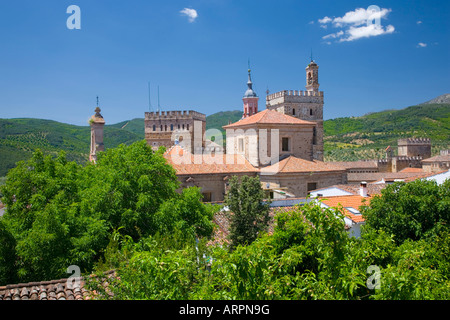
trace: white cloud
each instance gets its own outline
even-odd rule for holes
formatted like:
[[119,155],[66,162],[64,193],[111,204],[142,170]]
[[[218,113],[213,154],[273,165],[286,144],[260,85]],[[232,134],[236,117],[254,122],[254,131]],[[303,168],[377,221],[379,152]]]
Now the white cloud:
[[423,23],[423,22],[419,20],[420,21],[415,22],[419,25]]
[[384,8],[379,10],[370,9],[370,7],[366,9],[358,8],[353,11],[349,11],[342,17],[338,17],[333,19],[333,24],[339,27],[347,24],[351,24],[354,26],[358,26],[377,19],[385,18],[391,10]]
[[[337,17],[331,18],[327,16],[318,20],[322,28],[326,29],[329,23],[335,28],[341,28],[340,31],[323,36],[322,39],[335,39],[337,42],[352,41],[362,38],[367,38],[392,33],[396,30],[393,25],[382,26],[381,19],[387,19],[388,14],[393,10],[385,8],[380,8],[377,6],[370,6],[366,9],[362,8],[356,8],[355,10],[347,12],[341,17]],[[329,40],[325,43],[329,44]]]
[[332,21],[332,19],[327,16],[326,16],[323,18],[318,20],[318,21],[320,24],[324,24],[328,23]]
[[326,39],[327,39],[340,37],[345,34],[344,33],[342,30],[336,33],[329,34],[325,36],[324,36],[321,38],[325,40]]
[[419,42],[417,46],[418,47],[425,47],[428,45],[425,43]]
[[353,41],[361,38],[365,38],[387,34],[391,33],[395,31],[395,28],[391,25],[389,25],[385,28],[381,27],[383,26],[378,26],[374,24],[371,24],[366,26],[356,27],[351,26],[346,32],[346,37],[339,40],[340,42],[347,41]]
[[180,13],[188,17],[189,22],[193,23],[198,16],[197,10],[189,8],[184,8],[184,9],[180,11]]

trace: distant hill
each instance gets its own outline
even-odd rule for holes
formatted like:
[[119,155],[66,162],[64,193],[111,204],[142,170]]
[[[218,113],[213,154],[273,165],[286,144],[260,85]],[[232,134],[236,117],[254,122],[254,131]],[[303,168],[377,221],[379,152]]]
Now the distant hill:
[[409,137],[427,137],[431,139],[433,154],[437,154],[440,149],[450,149],[450,104],[439,103],[431,104],[427,103],[398,110],[390,110],[368,114],[361,117],[338,118],[324,121],[324,158],[328,161],[352,161],[362,159],[384,158],[384,149],[388,146],[397,147],[397,139]]
[[[56,154],[61,150],[65,150],[69,159],[82,163],[88,160],[90,141],[90,126],[77,126],[50,120],[34,119],[25,118],[23,119],[0,119],[0,176],[6,175],[7,171],[13,167],[17,161],[28,159],[36,149],[40,149],[46,154]],[[104,142],[106,147],[113,148],[122,143],[129,144],[144,138],[144,134],[143,129],[141,134],[134,133],[132,128],[137,121],[131,120],[130,130],[122,129],[123,125],[106,125],[104,132]]]
[[420,105],[427,104],[450,104],[450,94],[444,94],[442,95],[437,97],[429,101],[423,103]]
[[229,124],[229,122],[233,123],[241,119],[242,117],[242,110],[237,110],[233,111],[222,111],[211,115],[206,117],[206,128],[207,130],[213,128],[218,129],[224,132],[225,131],[221,128],[224,126]]
[[145,138],[144,127],[145,129],[144,118],[136,118],[128,121],[124,121],[116,124],[110,125],[110,127],[121,129],[135,134],[143,139]]

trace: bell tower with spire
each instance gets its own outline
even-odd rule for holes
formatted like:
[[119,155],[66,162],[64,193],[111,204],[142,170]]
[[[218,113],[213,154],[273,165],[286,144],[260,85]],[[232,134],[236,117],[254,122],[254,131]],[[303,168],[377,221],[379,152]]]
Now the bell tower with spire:
[[244,95],[243,100],[243,117],[241,118],[245,118],[253,115],[257,113],[258,111],[258,102],[259,98],[254,91],[252,87],[252,85],[250,63],[249,62],[248,73],[248,78],[247,87],[248,87]]
[[309,91],[313,91],[318,92],[319,90],[318,71],[319,67],[318,66],[312,58],[312,55],[311,57],[311,61],[306,68],[306,90]]

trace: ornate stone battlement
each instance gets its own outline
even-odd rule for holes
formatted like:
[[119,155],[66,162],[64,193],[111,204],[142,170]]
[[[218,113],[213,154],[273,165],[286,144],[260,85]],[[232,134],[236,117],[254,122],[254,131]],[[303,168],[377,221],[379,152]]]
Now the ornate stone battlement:
[[325,92],[321,91],[313,91],[293,90],[284,90],[271,94],[267,95],[266,100],[270,100],[282,97],[288,96],[309,97],[314,96],[319,97],[323,97]]
[[402,139],[398,139],[398,145],[409,145],[416,144],[414,145],[423,144],[431,144],[430,138],[404,138]]
[[145,120],[156,120],[183,119],[190,119],[201,120],[206,121],[206,115],[192,110],[185,110],[181,111],[177,110],[179,111],[171,111],[149,112],[145,112]]

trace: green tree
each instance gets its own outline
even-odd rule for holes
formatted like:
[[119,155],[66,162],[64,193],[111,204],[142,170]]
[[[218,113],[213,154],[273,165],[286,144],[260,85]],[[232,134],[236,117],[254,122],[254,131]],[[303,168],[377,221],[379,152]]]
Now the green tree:
[[366,207],[363,212],[366,222],[366,227],[384,231],[393,235],[396,242],[400,244],[407,239],[418,240],[425,236],[429,236],[436,233],[436,230],[442,226],[448,226],[450,222],[450,181],[448,178],[443,184],[439,185],[434,181],[422,180],[420,179],[413,182],[398,182],[392,185],[388,186],[382,191],[382,195],[376,197],[371,200],[370,206]]
[[[9,243],[14,243],[14,250],[4,249],[2,256],[15,254],[14,269],[18,280],[22,282],[49,280],[66,276],[65,271],[69,265],[78,265],[83,272],[90,272],[102,256],[110,240],[110,234],[115,230],[137,242],[141,238],[156,234],[179,229],[193,238],[197,236],[209,236],[212,231],[212,208],[201,203],[199,190],[195,189],[186,190],[180,195],[176,191],[179,185],[174,169],[168,164],[163,156],[163,148],[155,153],[145,141],[139,141],[130,146],[123,145],[99,154],[97,164],[87,163],[84,167],[73,162],[68,162],[63,152],[56,158],[45,156],[38,150],[28,162],[21,162],[7,174],[6,183],[1,187],[2,201],[6,206],[6,211],[2,219],[2,237]],[[0,259],[0,270],[11,270],[11,264],[4,259]]]
[[13,236],[7,229],[0,218],[0,280],[0,284],[14,283],[16,280],[16,273],[17,273],[15,264],[16,260],[16,249],[15,251],[16,243],[15,239]]
[[259,234],[267,229],[270,217],[269,214],[270,207],[269,203],[264,202],[264,192],[261,187],[259,177],[254,177],[244,176],[239,180],[238,176],[233,176],[230,180],[229,190],[225,198],[225,203],[232,213],[230,217],[230,230],[231,248],[235,248],[239,245],[244,245],[252,243],[256,239]]

